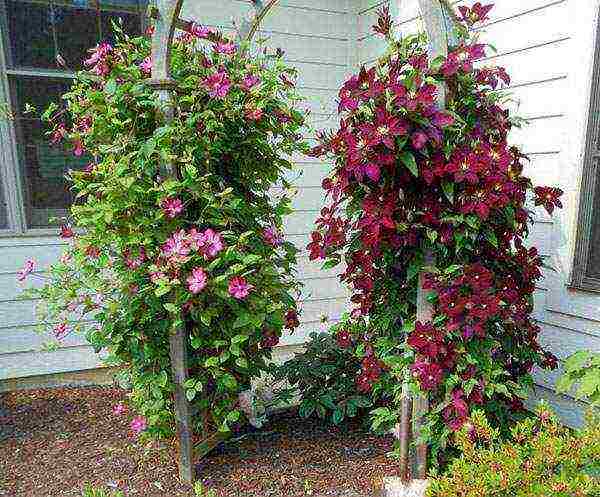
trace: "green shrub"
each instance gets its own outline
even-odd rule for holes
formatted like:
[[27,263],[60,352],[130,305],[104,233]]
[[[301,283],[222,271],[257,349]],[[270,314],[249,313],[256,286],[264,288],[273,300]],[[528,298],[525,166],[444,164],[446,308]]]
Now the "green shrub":
[[586,350],[581,350],[571,356],[566,360],[564,365],[565,373],[557,382],[556,389],[558,393],[565,393],[575,387],[575,394],[577,398],[587,400],[594,406],[600,407],[600,353],[596,353]]
[[349,346],[358,330],[351,330],[349,324],[345,321],[332,327],[328,332],[312,333],[303,353],[298,354],[282,365],[275,368],[273,377],[277,381],[284,381],[290,386],[280,390],[277,394],[278,398],[290,400],[297,393],[300,397],[299,414],[303,417],[317,416],[323,419],[327,419],[337,425],[347,418],[352,418],[366,414],[366,409],[372,406],[371,394],[364,395],[357,390],[356,382],[361,370],[361,359],[354,355],[354,347]]
[[597,419],[590,419],[586,428],[577,433],[561,426],[545,405],[538,407],[537,416],[521,421],[512,428],[510,439],[500,440],[498,430],[491,428],[481,410],[473,414],[471,420],[456,436],[457,445],[463,455],[452,462],[444,476],[433,480],[428,492],[428,497],[571,497],[600,496],[600,424]]

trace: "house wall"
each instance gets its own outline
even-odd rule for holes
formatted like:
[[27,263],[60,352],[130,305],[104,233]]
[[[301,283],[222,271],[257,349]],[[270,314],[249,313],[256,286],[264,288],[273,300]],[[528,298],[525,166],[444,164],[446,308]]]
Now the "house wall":
[[[266,19],[258,36],[264,35],[271,38],[270,46],[284,48],[288,62],[299,70],[298,87],[307,99],[307,105],[312,111],[311,123],[316,127],[321,128],[329,125],[335,106],[334,98],[341,83],[354,63],[354,44],[356,11],[353,0],[282,0]],[[20,290],[16,280],[16,272],[28,258],[34,258],[41,269],[57,259],[64,244],[57,237],[22,237],[18,238],[0,238],[0,381],[44,375],[94,369],[102,364],[82,337],[72,336],[64,340],[56,351],[42,352],[41,347],[50,337],[33,333],[37,322],[34,302],[16,300]],[[289,353],[290,346],[303,342],[308,333],[318,327],[320,316],[324,314],[334,319],[340,315],[346,300],[346,293],[337,280],[334,272],[321,272],[318,265],[309,263],[305,248],[313,222],[322,204],[321,182],[328,169],[328,165],[310,158],[297,157],[297,169],[289,175],[299,190],[294,202],[294,210],[285,227],[286,236],[302,250],[298,266],[298,274],[305,286],[302,298],[302,325],[294,335],[283,337],[281,353]],[[239,18],[250,10],[247,0],[187,0],[182,17],[227,30],[231,30],[232,18]],[[5,385],[16,385],[16,381],[5,381]],[[20,384],[30,384],[24,380]]]
[[[596,294],[568,289],[572,266],[583,152],[591,82],[593,51],[600,0],[497,0],[492,19],[481,36],[499,50],[483,63],[504,65],[513,77],[511,88],[519,114],[529,119],[529,125],[511,136],[532,157],[527,172],[537,184],[556,184],[565,191],[564,208],[551,217],[539,209],[530,239],[558,270],[547,272],[536,293],[536,316],[543,328],[542,341],[562,359],[576,350],[584,348],[600,351],[600,297]],[[272,38],[272,45],[285,47],[288,61],[300,69],[300,90],[307,96],[316,127],[331,126],[336,89],[349,71],[374,60],[383,47],[370,33],[378,8],[387,2],[379,0],[288,0],[283,2],[264,26],[265,34]],[[70,337],[56,352],[38,352],[43,339],[31,333],[35,320],[32,302],[16,302],[15,271],[31,256],[45,266],[57,257],[61,243],[55,238],[0,238],[0,379],[94,368],[99,362],[80,338]],[[289,346],[300,343],[310,331],[317,328],[320,316],[324,314],[335,320],[346,306],[346,291],[336,282],[334,271],[324,272],[308,261],[305,251],[299,261],[299,276],[304,282],[302,327],[295,335],[284,339],[282,353],[289,352]],[[286,227],[286,235],[304,250],[313,221],[322,203],[320,185],[328,166],[310,158],[298,158],[298,171],[304,173],[295,180],[299,193],[294,202],[295,210]],[[552,392],[556,375],[538,372],[536,376],[537,387],[532,398],[548,398],[571,425],[582,421],[582,405],[567,396],[557,396]],[[194,11],[185,15],[219,27],[230,25],[229,19],[244,12],[244,0],[224,0],[215,8],[212,1],[194,2]],[[402,0],[400,11],[393,2],[392,11],[397,18],[399,33],[410,33],[422,28],[416,0]]]
[[[524,128],[513,132],[511,138],[532,158],[525,171],[536,184],[556,185],[564,190],[564,209],[550,217],[541,209],[536,209],[536,221],[528,242],[538,247],[557,271],[546,271],[535,293],[535,315],[543,329],[541,341],[561,359],[580,349],[600,350],[600,295],[568,288],[572,268],[587,118],[591,86],[591,79],[598,12],[600,8],[599,0],[497,0],[490,20],[483,28],[481,36],[498,50],[482,63],[504,66],[512,76],[511,91],[514,101],[511,106],[530,122]],[[531,402],[539,398],[548,399],[570,425],[578,425],[582,423],[584,406],[569,396],[557,396],[554,392],[554,383],[559,373],[535,372],[536,387]],[[359,62],[366,63],[374,61],[383,48],[381,42],[369,32],[379,7],[389,2],[378,0],[363,0],[359,8],[358,31]],[[397,2],[391,1],[390,6],[398,21],[398,31],[404,35],[422,29],[417,0],[406,0],[394,11]]]

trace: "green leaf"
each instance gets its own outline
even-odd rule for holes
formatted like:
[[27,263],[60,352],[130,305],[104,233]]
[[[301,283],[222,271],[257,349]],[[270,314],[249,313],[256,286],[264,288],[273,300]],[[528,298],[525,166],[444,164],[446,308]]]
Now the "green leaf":
[[585,350],[581,350],[570,356],[564,363],[565,371],[569,372],[575,372],[581,370],[587,363],[592,356],[591,351]]
[[193,401],[193,400],[195,397],[197,392],[193,389],[189,389],[187,390],[186,391],[186,397],[189,402]]
[[455,186],[453,182],[446,181],[442,181],[442,189],[446,197],[451,204],[454,203],[454,196]]
[[587,397],[591,395],[600,388],[600,370],[594,369],[590,369],[584,376],[581,380],[577,392],[577,397]]
[[236,378],[232,375],[228,373],[224,373],[219,379],[218,382],[223,385],[223,386],[229,390],[234,391],[237,389],[238,385]]
[[236,329],[246,326],[252,323],[252,317],[249,313],[245,312],[244,313],[239,315],[233,324],[233,328]]
[[572,387],[574,383],[575,379],[567,375],[562,375],[557,381],[555,385],[556,393],[560,394],[567,393]]
[[163,305],[166,310],[173,314],[177,314],[179,311],[179,309],[175,304],[171,303],[164,303]]
[[328,270],[336,266],[341,263],[340,262],[339,259],[335,259],[331,258],[333,259],[329,259],[323,264],[321,269],[324,271]]
[[246,335],[238,334],[231,338],[231,342],[234,343],[238,344],[248,340],[249,337]]
[[342,409],[337,408],[333,411],[332,420],[335,425],[339,424],[343,421],[344,417],[344,413]]
[[400,159],[404,165],[408,168],[415,177],[418,177],[419,175],[418,167],[414,156],[411,152],[405,151],[400,154]]

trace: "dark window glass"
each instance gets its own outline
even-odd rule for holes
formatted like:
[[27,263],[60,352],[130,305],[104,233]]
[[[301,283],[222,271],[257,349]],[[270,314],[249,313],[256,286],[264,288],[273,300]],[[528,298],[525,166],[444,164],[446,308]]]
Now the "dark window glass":
[[15,121],[17,141],[17,153],[22,173],[24,193],[27,208],[28,226],[34,228],[44,227],[53,224],[52,218],[65,216],[73,199],[64,175],[71,169],[82,169],[90,161],[89,157],[76,157],[68,144],[52,145],[45,134],[46,128],[40,120],[23,113],[26,104],[29,103],[39,109],[47,107],[50,102],[60,101],[60,96],[68,90],[70,80],[43,78],[21,77],[11,77],[10,81],[17,111]]
[[[125,33],[133,36],[141,34],[142,1],[135,0],[5,0],[8,22],[7,60],[14,73],[9,78],[11,95],[15,112],[15,132],[17,139],[17,153],[23,184],[28,226],[32,228],[48,227],[51,223],[51,219],[65,216],[73,198],[64,176],[69,169],[80,169],[90,162],[89,157],[75,157],[69,145],[51,145],[40,120],[23,112],[27,103],[41,112],[52,102],[59,103],[61,95],[68,91],[71,80],[67,78],[51,78],[43,76],[19,75],[19,70],[26,68],[29,74],[36,69],[81,69],[90,49],[102,41],[114,41],[112,22],[119,23]],[[6,209],[0,196],[0,228],[5,223]],[[59,65],[56,59],[62,59],[65,65]]]
[[20,0],[8,0],[6,4],[10,39],[8,45],[9,53],[7,59],[10,67],[23,67],[56,68],[55,55],[55,47],[53,35],[52,11],[48,4],[38,3],[31,3]]
[[587,276],[600,280],[600,216],[598,215],[600,212],[600,168],[597,168],[598,174],[596,180],[594,206],[592,220],[592,231],[589,248],[589,256],[587,270]]

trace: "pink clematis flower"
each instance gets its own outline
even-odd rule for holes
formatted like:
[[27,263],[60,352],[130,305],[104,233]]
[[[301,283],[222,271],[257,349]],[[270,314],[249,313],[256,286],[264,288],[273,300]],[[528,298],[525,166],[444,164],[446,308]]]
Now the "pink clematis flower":
[[266,242],[274,247],[282,245],[284,241],[283,236],[275,226],[269,226],[263,230],[263,237]]
[[234,54],[236,50],[236,46],[234,43],[230,42],[225,43],[221,42],[216,44],[214,48],[215,52],[226,55],[230,55]]
[[182,201],[178,198],[170,198],[164,200],[161,205],[164,212],[167,217],[172,219],[178,216],[184,210],[184,206]]
[[78,157],[82,156],[85,150],[83,146],[82,141],[79,139],[75,139],[73,142],[73,154]]
[[138,435],[142,432],[147,428],[147,422],[145,417],[141,416],[136,416],[131,422],[130,426],[133,432],[134,432]]
[[143,74],[151,74],[152,68],[152,60],[150,56],[148,56],[140,63],[139,67]]
[[197,294],[199,293],[206,287],[208,278],[206,273],[203,268],[199,267],[193,269],[192,274],[187,278],[188,288],[192,294]]
[[228,290],[230,295],[239,300],[245,299],[249,294],[253,286],[248,284],[246,280],[242,277],[237,276],[230,279]]
[[260,83],[260,79],[257,75],[247,74],[242,81],[241,86],[244,90],[248,91]]
[[226,72],[221,69],[218,72],[211,75],[204,80],[203,83],[209,90],[209,95],[213,98],[224,98],[229,92],[231,85],[231,83]]
[[67,130],[64,124],[60,123],[53,132],[51,136],[50,142],[53,146],[59,143],[64,139],[67,134]]
[[24,267],[20,270],[17,273],[17,280],[20,281],[24,281],[27,277],[27,276],[33,272],[35,266],[35,262],[31,259],[28,259],[25,263]]
[[247,108],[245,114],[246,118],[253,121],[258,121],[263,117],[264,113],[263,109],[257,108]]
[[224,243],[221,235],[213,230],[209,228],[203,232],[198,232],[195,228],[189,231],[192,247],[193,248],[201,252],[207,260],[215,257],[218,253],[224,249]]
[[60,323],[54,327],[53,332],[55,337],[59,340],[63,338],[69,333],[69,329],[66,323],[62,322],[64,323]]
[[104,59],[112,50],[112,46],[108,43],[104,42],[98,45],[93,49],[90,50],[91,55],[88,59],[84,60],[84,66],[93,66]]
[[119,416],[125,413],[126,409],[125,405],[121,402],[118,403],[113,406],[113,407],[112,411],[115,416]]
[[216,31],[213,28],[201,25],[201,24],[192,23],[189,32],[193,35],[199,38],[204,39],[208,38],[212,34]]

